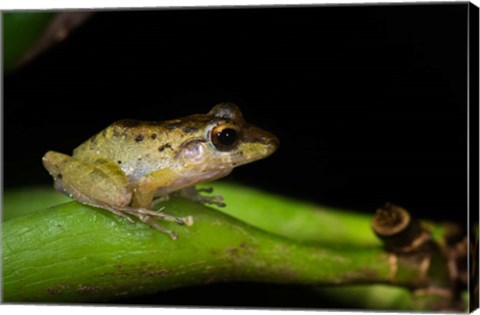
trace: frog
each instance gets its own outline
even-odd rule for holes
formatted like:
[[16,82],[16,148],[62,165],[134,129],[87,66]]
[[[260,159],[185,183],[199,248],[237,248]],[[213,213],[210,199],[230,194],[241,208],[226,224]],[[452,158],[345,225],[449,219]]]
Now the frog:
[[48,151],[42,158],[43,165],[54,180],[54,187],[80,203],[109,211],[132,223],[141,222],[168,235],[173,239],[177,239],[177,233],[159,224],[162,220],[188,226],[193,225],[193,216],[179,217],[164,212],[164,207],[154,211],[153,207],[169,199],[174,194],[204,204],[213,204],[221,207],[225,205],[221,196],[208,196],[201,193],[212,193],[212,188],[197,189],[195,185],[213,181],[227,176],[236,167],[265,158],[275,152],[279,145],[279,139],[271,133],[246,122],[238,106],[230,102],[216,104],[207,114],[195,114],[179,118],[162,121],[143,121],[128,119],[116,121],[75,148],[71,156],[60,152]]

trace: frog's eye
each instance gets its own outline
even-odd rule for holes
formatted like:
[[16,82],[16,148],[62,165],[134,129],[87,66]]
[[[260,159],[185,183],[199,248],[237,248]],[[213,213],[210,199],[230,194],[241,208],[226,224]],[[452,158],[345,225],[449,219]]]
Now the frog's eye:
[[237,130],[231,127],[219,126],[212,129],[211,135],[211,139],[213,144],[218,150],[222,151],[226,151],[230,150],[235,147],[238,142],[238,138],[239,138]]

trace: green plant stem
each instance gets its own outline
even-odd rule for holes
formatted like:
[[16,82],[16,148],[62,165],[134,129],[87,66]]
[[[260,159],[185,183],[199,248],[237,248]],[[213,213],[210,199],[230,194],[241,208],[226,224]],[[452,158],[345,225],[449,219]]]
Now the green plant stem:
[[25,188],[17,189],[4,192],[3,198],[2,221],[7,221],[11,219],[25,215],[33,212],[39,210],[71,201],[72,199],[63,194],[56,191],[50,187],[27,187]]
[[337,209],[299,200],[268,193],[248,187],[223,181],[205,185],[214,187],[214,194],[218,194],[224,197],[227,205],[225,208],[213,207],[238,219],[263,230],[289,238],[297,241],[319,243],[323,245],[346,245],[350,247],[377,247],[381,245],[381,241],[373,234],[370,227],[372,215]]
[[[260,229],[295,240],[305,242],[317,242],[326,245],[339,245],[344,244],[350,247],[376,247],[382,244],[372,232],[370,227],[371,215],[331,208],[280,196],[268,193],[244,186],[223,181],[219,181],[199,187],[214,187],[214,194],[222,195],[227,203],[226,207],[209,206],[214,208]],[[34,187],[5,192],[4,199],[5,203],[4,214],[4,221],[47,207],[71,200],[67,197],[55,191],[50,187]]]
[[187,285],[233,280],[322,285],[348,283],[390,283],[402,285],[415,285],[423,275],[417,264],[407,261],[399,261],[397,274],[393,278],[387,255],[381,248],[361,249],[332,249],[300,244],[262,231],[211,209],[182,199],[176,199],[165,204],[169,212],[179,216],[193,215],[196,223],[191,227],[176,226],[170,222],[163,225],[178,231],[179,239],[175,242],[167,236],[142,224],[131,224],[108,212],[72,202],[12,219],[3,224],[3,269],[4,301],[74,302],[108,300],[121,296],[136,296]]
[[[295,284],[331,285],[346,284],[331,291],[321,291],[330,299],[350,301],[350,295],[365,296],[364,303],[354,302],[352,306],[385,309],[385,300],[391,300],[391,309],[427,309],[438,304],[439,297],[435,297],[432,303],[419,304],[412,293],[398,289],[384,291],[383,299],[376,300],[377,286],[365,285],[352,288],[352,284],[385,283],[410,286],[422,285],[418,280],[425,276],[416,261],[400,260],[398,271],[392,276],[392,267],[388,262],[388,256],[371,232],[368,215],[331,209],[272,195],[242,186],[225,183],[214,183],[215,193],[225,196],[228,207],[219,209],[231,215],[226,216],[216,211],[181,199],[174,199],[166,205],[167,212],[177,215],[193,215],[196,221],[192,228],[163,224],[178,231],[179,239],[173,242],[166,235],[140,224],[133,225],[103,210],[91,208],[72,202],[49,209],[34,211],[69,199],[50,188],[32,188],[6,192],[4,198],[3,253],[4,301],[77,302],[113,300],[123,296],[136,296],[188,285],[232,280]],[[442,258],[436,258],[430,281],[441,285],[447,282]],[[230,216],[234,216],[251,225],[240,222]],[[252,225],[269,232],[260,231]]]

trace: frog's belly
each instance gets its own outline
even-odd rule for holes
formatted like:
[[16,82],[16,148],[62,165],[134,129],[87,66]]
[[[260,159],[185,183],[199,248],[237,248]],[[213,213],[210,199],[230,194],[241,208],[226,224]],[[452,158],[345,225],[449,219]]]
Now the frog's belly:
[[155,197],[165,196],[175,191],[195,185],[201,183],[211,181],[227,176],[232,170],[231,168],[227,169],[222,169],[218,170],[206,171],[199,173],[190,173],[178,178],[172,183],[167,187],[161,187],[157,189],[155,193]]
[[168,165],[163,164],[158,161],[143,161],[139,161],[129,162],[123,163],[119,165],[122,170],[130,181],[131,182],[137,182],[140,178],[157,170],[168,168]]

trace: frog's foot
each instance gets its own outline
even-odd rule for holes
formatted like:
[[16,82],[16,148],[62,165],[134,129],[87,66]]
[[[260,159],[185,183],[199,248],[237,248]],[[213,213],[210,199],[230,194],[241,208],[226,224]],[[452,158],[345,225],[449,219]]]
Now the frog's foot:
[[177,192],[178,195],[185,198],[204,204],[212,204],[216,205],[220,207],[224,207],[227,205],[223,201],[223,197],[218,195],[210,196],[205,196],[200,194],[200,192],[212,193],[214,188],[210,187],[200,188],[198,189],[193,186],[182,189]]
[[167,214],[163,212],[159,212],[164,209],[163,208],[158,211],[151,210],[143,208],[127,208],[124,211],[139,218],[143,223],[145,217],[159,218],[165,221],[174,222],[180,225],[185,225],[189,226],[193,225],[193,219],[191,216],[183,217],[177,217]]
[[193,216],[181,217],[177,217],[161,212],[162,208],[158,211],[151,210],[144,208],[133,208],[127,207],[113,208],[109,207],[108,210],[126,219],[131,223],[135,223],[131,216],[138,218],[142,222],[150,226],[151,227],[169,235],[173,240],[177,239],[177,234],[174,232],[165,228],[156,222],[156,219],[160,219],[165,221],[174,222],[181,225],[193,226]]
[[146,224],[155,229],[167,234],[174,240],[176,240],[178,236],[177,233],[168,229],[167,229],[159,224],[154,220],[152,216],[140,215],[139,217],[142,222]]
[[196,188],[196,192],[199,193],[203,192],[208,193],[212,193],[214,189],[212,188],[214,187],[204,187],[200,188]]
[[202,203],[208,204],[212,204],[216,205],[220,207],[224,207],[227,205],[223,202],[224,198],[222,196],[218,195],[211,196],[207,196],[197,195],[199,196],[195,199],[198,201]]

